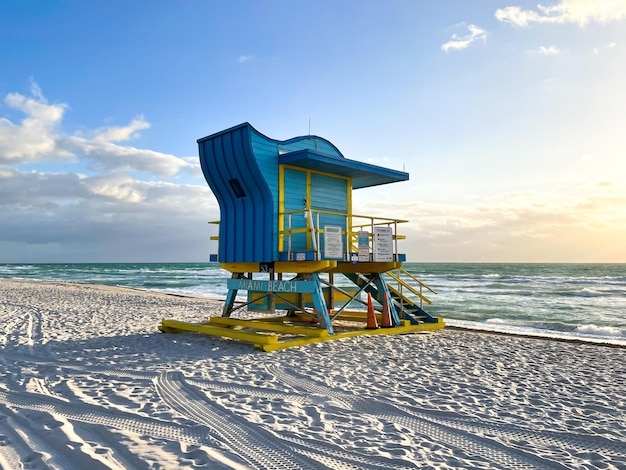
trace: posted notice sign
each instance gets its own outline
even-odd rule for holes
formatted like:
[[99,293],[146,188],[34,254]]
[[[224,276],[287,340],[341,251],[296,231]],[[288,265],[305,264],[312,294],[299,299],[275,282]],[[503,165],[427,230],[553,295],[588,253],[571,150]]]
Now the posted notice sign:
[[370,262],[369,236],[369,232],[365,231],[360,231],[357,233],[358,239],[358,262]]
[[338,226],[324,226],[324,258],[331,259],[343,259],[342,227]]
[[378,262],[393,262],[393,236],[391,227],[374,227],[373,235],[374,239],[374,244],[373,261]]

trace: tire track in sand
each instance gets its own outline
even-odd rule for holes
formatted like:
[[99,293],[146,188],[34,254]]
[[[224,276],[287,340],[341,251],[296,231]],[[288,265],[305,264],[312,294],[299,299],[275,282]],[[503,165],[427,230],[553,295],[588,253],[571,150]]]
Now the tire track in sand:
[[276,366],[267,366],[268,371],[278,379],[298,390],[328,396],[346,405],[353,410],[379,419],[397,424],[413,431],[437,443],[459,449],[469,456],[479,456],[502,469],[567,469],[567,467],[555,462],[518,449],[513,449],[506,445],[487,437],[479,437],[468,430],[452,426],[448,423],[436,422],[424,416],[417,417],[408,413],[392,404],[373,399],[367,399],[323,385],[313,381],[307,377],[290,373]]
[[322,465],[333,469],[344,468],[394,469],[407,468],[408,463],[404,460],[366,457],[329,444],[282,438],[263,428],[235,415],[211,400],[200,390],[186,382],[182,373],[177,371],[169,371],[160,375],[157,381],[157,389],[164,402],[187,417],[209,426],[229,446],[256,469],[276,470],[281,469],[303,469],[318,468]]
[[479,426],[474,418],[452,414],[447,412],[423,411],[416,405],[410,415],[467,431],[476,434],[488,433],[497,436],[506,437],[512,446],[539,447],[548,450],[553,450],[557,448],[567,449],[580,455],[600,452],[612,457],[611,461],[621,459],[626,464],[626,442],[617,442],[602,436],[567,433],[543,429],[539,432],[509,423],[498,423],[481,421]]
[[211,444],[213,440],[210,430],[204,426],[185,426],[133,414],[117,410],[113,410],[85,403],[67,402],[55,397],[22,391],[18,392],[12,392],[0,391],[0,403],[13,408],[47,412],[51,415],[58,415],[68,419],[91,424],[97,424],[142,435],[195,444]]
[[[7,409],[7,425],[5,438],[7,445],[10,445],[13,452],[12,459],[17,459],[18,464],[6,468],[19,468],[31,470],[58,468],[65,470],[82,470],[86,468],[93,470],[106,470],[111,468],[87,453],[83,452],[82,446],[76,442],[65,439],[60,440],[54,430],[62,424],[53,417],[44,413],[38,413],[28,409],[28,413],[15,412]],[[32,418],[40,423],[45,422],[44,428],[33,425]]]
[[3,346],[6,348],[25,345],[32,349],[36,339],[41,339],[41,314],[34,308],[30,306],[17,304],[6,303],[1,306],[5,308],[11,307],[16,310],[28,312],[26,316],[21,315],[17,316],[10,312],[4,316],[3,320],[4,330]]
[[[509,446],[508,452],[527,453],[528,448],[543,449],[547,455],[553,455],[561,450],[577,455],[601,453],[613,457],[605,460],[620,461],[626,453],[626,445],[600,436],[561,433],[544,429],[539,432],[509,423],[482,422],[478,425],[474,419],[453,413],[420,410],[419,405],[415,405],[411,410],[372,399],[365,400],[347,392],[334,390],[304,377],[296,377],[276,368],[271,370],[276,377],[295,388],[319,395],[331,397],[336,404],[346,409],[364,410],[375,403],[385,404],[383,408],[378,404],[370,414],[375,417],[402,425],[432,439],[436,432],[436,428],[419,432],[419,426],[426,422],[439,426],[439,430],[448,428],[472,437],[485,436],[484,443],[490,439]],[[70,413],[60,415],[87,423],[104,421],[113,428],[135,430],[144,434],[170,439],[176,433],[176,439],[192,443],[208,443],[222,440],[219,433],[211,433],[209,428],[205,429],[206,436],[202,437],[188,430],[173,428],[162,422],[156,425],[160,429],[154,430],[155,421],[148,418],[150,429],[131,421],[124,422],[114,413],[108,416],[96,415],[100,417],[95,421],[89,418],[87,409],[72,404],[73,411],[81,411],[80,416],[74,416]],[[282,391],[247,385],[222,383],[207,380],[189,379],[188,383],[204,389],[231,391],[241,394],[306,403],[312,400],[307,394],[289,394]],[[5,353],[4,358],[57,367],[61,370],[87,372],[84,368],[29,354]],[[92,367],[91,371],[144,379],[156,380],[159,375],[156,371],[134,371],[114,370],[108,367]],[[310,443],[282,436],[300,453],[316,459],[315,453],[309,454],[311,447]],[[317,452],[334,453],[332,446],[323,449],[324,445],[318,442]],[[436,440],[445,444],[446,436],[440,436]],[[68,402],[56,397],[57,405]],[[465,447],[458,447],[468,452],[471,447],[466,443]],[[133,420],[140,418],[129,413]],[[21,408],[31,408],[23,403]],[[33,409],[43,405],[39,402]],[[39,394],[30,395],[40,398]]]
[[27,468],[31,470],[43,469],[48,467],[43,462],[41,453],[32,451],[31,447],[27,444],[19,433],[15,431],[14,427],[8,423],[8,417],[4,415],[0,415],[0,469],[10,469]]
[[[412,396],[405,395],[406,399],[415,403],[409,410],[393,405],[396,411],[407,415],[464,430],[473,434],[481,434],[487,431],[491,434],[505,437],[510,441],[526,446],[530,445],[550,449],[557,447],[566,447],[579,454],[601,452],[617,458],[626,456],[626,443],[614,441],[601,436],[574,434],[542,429],[539,434],[535,431],[512,423],[490,422],[481,421],[480,425],[476,424],[475,418],[452,412],[423,410]],[[202,379],[188,379],[188,383],[192,384],[206,390],[225,391],[270,399],[276,399],[307,404],[312,402],[311,397],[306,394],[290,394],[282,391],[259,387],[244,385],[239,385]],[[348,392],[334,393],[333,402],[349,410],[352,406],[348,400],[342,400],[344,396],[353,397]],[[311,382],[306,391],[319,395],[328,396],[328,387]]]

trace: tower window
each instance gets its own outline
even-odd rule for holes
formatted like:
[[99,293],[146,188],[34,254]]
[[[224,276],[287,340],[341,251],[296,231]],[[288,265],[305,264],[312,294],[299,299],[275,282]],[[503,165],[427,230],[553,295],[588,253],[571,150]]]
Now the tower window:
[[229,182],[230,185],[237,198],[242,198],[246,196],[245,192],[242,187],[238,179],[230,179]]

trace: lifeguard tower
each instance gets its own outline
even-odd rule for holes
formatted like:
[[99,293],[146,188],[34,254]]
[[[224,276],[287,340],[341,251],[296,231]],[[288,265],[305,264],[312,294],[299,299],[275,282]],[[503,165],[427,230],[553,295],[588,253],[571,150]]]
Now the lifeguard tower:
[[[401,268],[406,256],[398,252],[398,241],[405,238],[397,232],[403,220],[352,214],[352,190],[408,180],[408,173],[348,159],[329,141],[320,137],[308,135],[281,141],[265,137],[247,122],[198,140],[201,169],[220,206],[219,235],[213,238],[218,240],[219,251],[210,258],[233,275],[227,282],[228,290],[221,317],[212,317],[206,323],[189,323],[164,319],[160,328],[164,332],[192,331],[249,341],[265,351],[360,334],[392,334],[442,328],[443,321],[430,315],[422,308],[424,303],[431,303],[423,291],[436,292]],[[249,318],[250,312],[263,313],[262,318]],[[240,311],[247,311],[246,318],[237,318]]]

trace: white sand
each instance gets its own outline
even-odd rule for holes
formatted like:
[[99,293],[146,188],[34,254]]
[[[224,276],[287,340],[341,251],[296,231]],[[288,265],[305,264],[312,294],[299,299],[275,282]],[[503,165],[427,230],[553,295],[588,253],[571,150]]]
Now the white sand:
[[162,334],[157,328],[163,318],[198,321],[220,314],[221,305],[209,300],[184,298],[90,285],[0,280],[0,467],[36,469],[261,468],[271,469],[312,468],[455,468],[626,468],[626,349],[451,330],[401,336],[363,336],[263,354],[240,342],[191,334]]

